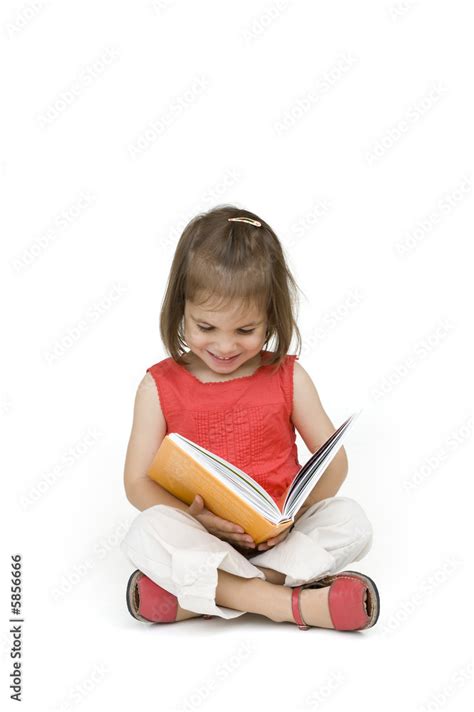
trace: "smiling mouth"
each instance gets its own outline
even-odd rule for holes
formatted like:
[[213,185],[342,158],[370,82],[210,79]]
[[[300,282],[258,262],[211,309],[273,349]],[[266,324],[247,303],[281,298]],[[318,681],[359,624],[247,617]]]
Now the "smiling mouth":
[[240,354],[237,354],[231,357],[222,358],[217,356],[211,352],[208,351],[208,353],[216,359],[216,360],[224,362],[234,360]]

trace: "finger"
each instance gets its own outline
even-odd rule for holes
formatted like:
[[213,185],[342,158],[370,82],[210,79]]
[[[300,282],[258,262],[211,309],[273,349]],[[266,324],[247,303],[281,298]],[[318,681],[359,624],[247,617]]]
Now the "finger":
[[225,532],[232,532],[241,534],[245,534],[244,528],[234,523],[216,516],[215,517],[215,523],[217,527],[221,530]]
[[239,545],[251,548],[255,547],[255,543],[249,535],[222,531],[220,533],[221,537],[225,537],[232,543],[238,543]]
[[250,546],[255,545],[255,543],[250,535],[237,533],[232,533],[228,535],[235,541],[240,543],[244,545]]
[[233,546],[242,549],[252,549],[253,547],[248,543],[242,542],[237,539],[232,537],[232,535],[228,533],[223,532],[219,535],[219,538],[229,543]]
[[242,541],[237,543],[244,548],[248,548],[252,549],[256,548],[256,546],[254,542],[246,541]]
[[[218,516],[211,512],[212,516],[212,522],[215,529],[220,530],[227,532],[245,533],[244,528],[239,525],[235,523]],[[199,506],[199,510],[205,507],[205,503],[201,495],[196,494],[195,499],[191,506]]]
[[204,504],[202,498],[198,495],[197,494],[189,507],[189,510],[192,515],[199,513],[203,508]]
[[275,537],[270,538],[270,539],[266,541],[269,546],[273,546],[279,543],[283,540],[285,539],[288,534],[288,530],[285,530],[285,531],[281,533]]
[[200,508],[200,504],[197,495],[196,495],[193,500],[189,506],[189,510],[196,511]]

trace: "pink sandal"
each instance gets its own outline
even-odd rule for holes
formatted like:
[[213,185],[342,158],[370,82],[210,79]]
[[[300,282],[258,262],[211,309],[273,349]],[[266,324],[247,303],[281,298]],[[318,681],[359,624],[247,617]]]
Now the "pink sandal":
[[[146,622],[161,623],[167,623],[176,622],[178,603],[177,597],[161,587],[139,570],[135,570],[131,575],[127,585],[126,596],[127,606],[130,613],[135,619]],[[201,617],[209,619],[215,616],[205,614]]]
[[[378,620],[380,608],[380,599],[377,587],[372,579],[367,576],[355,571],[344,571],[334,575],[328,575],[316,581],[293,588],[292,593],[292,610],[295,621],[301,630],[306,630],[313,626],[307,625],[303,620],[300,607],[300,591],[306,588],[317,588],[329,586],[328,603],[331,620],[335,630],[362,630],[372,627]],[[364,603],[364,596],[366,589],[368,594],[367,599],[367,612]]]

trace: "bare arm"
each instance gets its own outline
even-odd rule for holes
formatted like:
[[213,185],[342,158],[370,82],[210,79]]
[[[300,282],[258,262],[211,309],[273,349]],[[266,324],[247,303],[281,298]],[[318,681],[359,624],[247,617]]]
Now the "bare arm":
[[159,395],[153,378],[148,372],[139,385],[135,399],[133,424],[127,451],[124,473],[124,484],[127,497],[131,504],[141,511],[158,504],[162,504],[183,510],[198,520],[208,531],[222,539],[244,545],[251,537],[245,534],[241,526],[216,516],[205,507],[202,498],[200,503],[195,497],[195,502],[190,506],[178,499],[153,480],[147,474],[153,459],[166,433],[166,423],[159,400]]
[[127,497],[131,504],[141,511],[158,504],[162,504],[188,511],[189,506],[174,496],[148,477],[144,477],[139,480],[131,487],[127,493]]
[[[336,429],[325,412],[316,389],[311,378],[298,362],[294,363],[294,386],[293,409],[291,419],[311,453],[316,452],[327,439],[334,433]],[[321,500],[336,495],[345,479],[348,471],[348,462],[345,450],[342,446],[323,474],[297,514],[296,518],[302,514],[302,510]]]
[[135,399],[132,429],[127,450],[124,471],[124,485],[127,498],[131,504],[141,511],[157,504],[163,504],[184,510],[188,510],[188,505],[172,495],[148,477],[147,473],[153,459],[166,433],[166,422],[160,404],[156,385],[151,374],[146,373],[138,387]]

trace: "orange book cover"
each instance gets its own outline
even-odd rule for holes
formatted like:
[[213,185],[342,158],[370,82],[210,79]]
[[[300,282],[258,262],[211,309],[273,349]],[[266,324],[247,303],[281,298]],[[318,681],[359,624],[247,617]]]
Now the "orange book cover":
[[190,505],[197,493],[202,496],[205,506],[216,515],[241,526],[254,540],[256,544],[260,543],[282,532],[292,524],[292,519],[278,525],[274,525],[237,494],[228,488],[222,481],[217,478],[203,465],[182,449],[167,435],[163,440],[148,471],[148,476],[180,500]]
[[243,527],[257,544],[276,536],[292,525],[295,515],[337,452],[354,419],[359,415],[360,411],[348,418],[307,461],[300,469],[285,493],[277,502],[250,476],[229,462],[177,433],[171,433],[165,436],[147,473],[149,477],[180,500],[190,505],[198,493],[203,498],[205,507],[218,516]]

